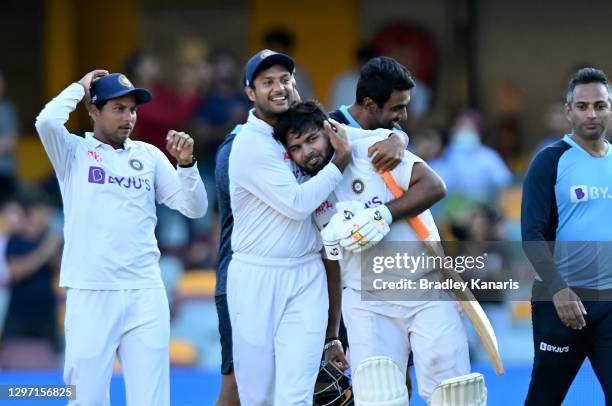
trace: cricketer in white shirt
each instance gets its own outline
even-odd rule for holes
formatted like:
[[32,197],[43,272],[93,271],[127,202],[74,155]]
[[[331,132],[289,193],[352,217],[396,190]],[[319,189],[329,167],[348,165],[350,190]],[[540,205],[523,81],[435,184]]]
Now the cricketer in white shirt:
[[[406,294],[407,301],[385,299],[397,298],[398,292],[392,292],[387,296],[382,292],[375,292],[380,301],[362,301],[362,254],[343,250],[340,265],[342,276],[342,315],[347,331],[349,346],[349,360],[353,370],[366,358],[376,356],[386,356],[394,360],[398,366],[406,366],[412,349],[420,397],[427,400],[436,386],[446,379],[469,373],[470,367],[466,333],[459,312],[448,292],[436,290]],[[395,198],[380,176],[374,169],[368,157],[368,149],[378,138],[364,138],[352,143],[353,158],[343,174],[343,179],[324,203],[315,212],[315,223],[321,231],[336,212],[335,206],[337,202],[354,201],[362,203],[364,208],[382,206]],[[376,247],[370,249],[377,250],[377,255],[393,256],[398,251],[417,257],[427,252],[408,223],[399,219],[390,225],[390,231]],[[400,187],[410,193],[412,170],[415,164],[423,163],[422,159],[406,150],[404,159],[391,173]],[[438,271],[422,268],[415,272],[397,271],[385,271],[381,277],[383,281],[415,280],[425,277],[431,280],[441,276]],[[437,239],[441,239],[430,211],[427,210],[419,215]]]
[[[232,326],[234,365],[241,402],[251,405],[276,404],[290,405],[311,403],[327,325],[328,299],[326,278],[320,254],[322,247],[321,238],[313,222],[312,214],[342,180],[342,172],[331,162],[308,182],[282,145],[273,138],[273,128],[251,111],[247,122],[235,138],[229,160],[230,193],[234,224],[232,235],[233,257],[228,269],[227,298]],[[392,130],[371,131],[347,128],[350,140],[377,134],[379,140],[387,138]]]
[[73,83],[46,105],[37,118],[36,128],[59,181],[64,207],[65,225],[65,245],[62,258],[60,287],[106,290],[163,287],[158,264],[160,254],[154,234],[156,222],[156,201],[179,211],[189,218],[198,218],[205,214],[208,204],[206,192],[196,166],[175,169],[161,151],[148,143],[126,139],[124,149],[117,150],[93,137],[93,133],[86,133],[85,138],[70,134],[64,125],[84,94],[83,86]]
[[[126,383],[127,403],[131,405],[169,405],[169,310],[158,263],[160,254],[154,234],[156,222],[156,201],[179,211],[187,217],[196,218],[205,215],[208,205],[206,192],[196,166],[174,169],[163,153],[152,145],[127,138],[122,147],[116,149],[87,133],[84,138],[72,134],[64,127],[70,114],[85,95],[85,84],[73,83],[46,105],[37,118],[36,128],[58,179],[64,206],[64,245],[59,286],[68,288],[65,325],[66,340],[65,383],[78,387],[75,404],[109,404],[108,390],[116,353],[120,359]],[[99,78],[98,95],[92,90],[92,98],[112,99],[118,96],[101,98],[105,95],[137,91],[123,75],[113,74]]]

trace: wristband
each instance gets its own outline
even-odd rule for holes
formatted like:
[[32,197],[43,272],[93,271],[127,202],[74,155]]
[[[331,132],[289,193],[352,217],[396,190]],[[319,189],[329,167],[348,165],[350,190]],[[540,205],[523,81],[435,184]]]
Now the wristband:
[[342,349],[343,349],[341,341],[339,339],[335,338],[324,345],[324,353],[332,347],[338,345],[342,351]]
[[184,168],[189,168],[193,167],[196,163],[196,159],[195,156],[192,155],[191,160],[192,158],[192,162],[189,164],[184,165],[178,164],[179,167]]

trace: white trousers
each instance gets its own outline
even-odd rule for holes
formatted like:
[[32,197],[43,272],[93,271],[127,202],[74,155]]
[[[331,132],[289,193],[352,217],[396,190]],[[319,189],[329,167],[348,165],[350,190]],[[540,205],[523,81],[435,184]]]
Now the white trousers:
[[277,260],[266,258],[255,258],[235,253],[228,268],[227,297],[232,330],[234,367],[240,400],[243,406],[270,406],[312,405],[314,387],[320,364],[328,316],[328,303],[327,282],[323,265],[319,253],[297,260]]
[[92,290],[68,289],[66,301],[65,328],[66,347],[64,371],[64,380],[66,385],[76,385],[76,399],[68,405],[91,406],[110,405],[109,389],[116,353],[119,357],[125,382],[128,406],[167,406],[170,402],[169,377],[169,306],[164,288],[153,289],[119,290]]
[[410,351],[412,350],[419,392],[423,399],[428,400],[433,390],[442,380],[470,373],[469,353],[466,332],[456,303],[452,301],[430,301],[409,303],[401,305],[384,302],[375,302],[361,301],[360,291],[345,287],[343,291],[342,310],[344,322],[346,326],[349,344],[349,361],[353,370],[366,358],[374,356],[387,356],[394,360],[405,373]]

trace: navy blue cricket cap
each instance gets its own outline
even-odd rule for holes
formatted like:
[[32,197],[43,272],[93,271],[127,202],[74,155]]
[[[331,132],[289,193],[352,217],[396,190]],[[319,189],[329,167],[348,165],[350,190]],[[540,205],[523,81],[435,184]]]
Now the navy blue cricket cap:
[[255,78],[258,72],[278,64],[286,67],[289,72],[293,75],[295,68],[295,64],[292,58],[285,54],[275,52],[268,49],[263,49],[248,60],[245,71],[245,86],[250,86]]
[[120,73],[113,73],[100,78],[93,82],[90,89],[92,103],[118,98],[130,94],[134,96],[137,104],[141,104],[149,102],[152,98],[151,94],[148,90],[141,88],[135,88],[133,85],[125,75]]

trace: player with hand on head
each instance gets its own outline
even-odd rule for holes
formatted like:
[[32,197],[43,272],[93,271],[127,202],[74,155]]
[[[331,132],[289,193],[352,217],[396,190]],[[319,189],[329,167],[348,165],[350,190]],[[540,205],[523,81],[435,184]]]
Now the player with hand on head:
[[[36,120],[36,128],[58,178],[64,206],[64,244],[59,285],[67,289],[65,324],[66,343],[64,373],[65,384],[77,386],[76,399],[68,404],[89,405],[109,405],[109,387],[116,355],[118,355],[125,380],[128,405],[169,405],[169,307],[159,268],[160,254],[154,234],[156,222],[156,202],[162,203],[192,219],[204,216],[208,207],[207,195],[192,154],[194,140],[187,134],[171,130],[167,135],[167,150],[179,162],[176,170],[164,154],[152,145],[128,138],[136,123],[138,106],[152,99],[147,89],[135,88],[124,75],[103,70],[95,70],[69,86],[45,106]],[[64,126],[80,101],[84,101],[93,122],[93,132],[86,133],[84,138],[71,134]]]
[[[389,392],[403,391],[407,400],[405,381],[409,353],[413,349],[420,396],[427,400],[436,386],[446,379],[468,374],[470,367],[466,334],[458,309],[446,291],[427,292],[421,300],[374,303],[360,300],[362,292],[360,254],[344,249],[340,263],[344,288],[342,292],[342,315],[347,327],[350,350],[350,361],[353,371],[358,370],[363,360],[377,356],[391,358],[401,379]],[[406,150],[399,166],[392,171],[393,176],[407,192],[401,198],[395,198],[385,184],[381,176],[373,168],[367,153],[375,138],[363,138],[352,143],[352,160],[343,174],[343,178],[315,215],[315,222],[322,231],[324,241],[334,240],[328,234],[341,236],[346,233],[343,222],[350,222],[362,213],[369,213],[363,217],[377,219],[376,210],[389,212],[392,223],[383,220],[390,229],[382,241],[411,242],[404,245],[407,255],[419,256],[423,251],[422,243],[407,223],[398,219],[419,216],[439,240],[437,229],[428,208],[446,195],[444,183],[421,159]],[[279,118],[275,126],[275,137],[284,145],[294,161],[307,174],[316,177],[334,155],[323,128],[327,116],[315,102],[303,102],[293,107]],[[436,271],[420,268],[415,277],[430,273],[431,278],[440,278]],[[337,220],[331,220],[338,206]],[[341,230],[327,230],[330,225]],[[354,386],[356,397],[359,388]],[[367,209],[369,205],[378,210]],[[388,362],[379,365],[393,365]],[[407,277],[403,272],[399,277]]]

